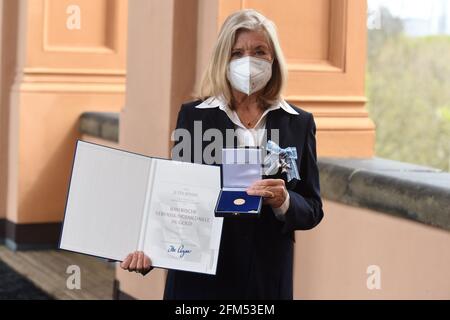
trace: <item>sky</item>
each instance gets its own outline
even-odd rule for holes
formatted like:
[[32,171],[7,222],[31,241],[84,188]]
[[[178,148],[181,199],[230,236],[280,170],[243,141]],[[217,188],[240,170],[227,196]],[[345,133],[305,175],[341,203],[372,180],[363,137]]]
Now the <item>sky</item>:
[[419,18],[426,19],[434,17],[441,16],[443,8],[445,8],[447,12],[447,16],[450,16],[450,0],[368,0],[369,9],[375,9],[380,6],[384,6],[388,8],[392,14],[401,18]]
[[[376,13],[378,8],[382,6],[388,8],[392,15],[401,18],[404,22],[405,32],[408,34],[418,36],[422,35],[437,34],[442,32],[446,34],[450,34],[450,0],[368,0],[368,9],[370,14],[374,19],[377,15],[373,13]],[[442,17],[445,17],[446,23],[442,26]]]

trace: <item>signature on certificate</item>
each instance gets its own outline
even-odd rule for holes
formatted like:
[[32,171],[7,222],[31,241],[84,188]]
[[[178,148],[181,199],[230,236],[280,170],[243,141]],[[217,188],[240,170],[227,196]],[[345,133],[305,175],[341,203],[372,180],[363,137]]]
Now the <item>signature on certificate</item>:
[[183,244],[181,244],[178,248],[173,245],[169,245],[168,249],[168,253],[174,253],[179,254],[179,258],[183,258],[186,255],[192,252],[193,251],[189,249],[185,249]]

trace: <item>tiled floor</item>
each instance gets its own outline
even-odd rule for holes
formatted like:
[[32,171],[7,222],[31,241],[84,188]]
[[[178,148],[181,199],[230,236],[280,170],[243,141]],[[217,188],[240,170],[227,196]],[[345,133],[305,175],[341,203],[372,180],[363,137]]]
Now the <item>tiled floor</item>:
[[[0,246],[0,259],[11,267],[17,272],[25,276],[37,286],[52,296],[56,299],[112,299],[114,275],[114,268],[112,264],[100,259],[68,252],[56,250],[30,251],[25,251],[13,252],[4,246]],[[66,284],[69,278],[72,274],[67,273],[67,268],[72,265],[78,266],[80,271],[80,279],[81,289],[68,289]]]

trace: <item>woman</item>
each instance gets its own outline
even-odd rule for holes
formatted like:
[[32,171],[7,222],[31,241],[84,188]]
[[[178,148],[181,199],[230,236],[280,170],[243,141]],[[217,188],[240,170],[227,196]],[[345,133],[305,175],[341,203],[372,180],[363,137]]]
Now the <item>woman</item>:
[[[279,135],[278,139],[280,148],[294,147],[297,151],[296,166],[300,175],[299,180],[286,181],[286,173],[281,169],[273,175],[256,182],[247,190],[247,194],[263,196],[261,217],[253,219],[225,218],[216,276],[170,270],[166,279],[165,299],[293,299],[293,257],[294,231],[310,229],[316,226],[323,218],[322,203],[320,196],[318,169],[316,159],[315,124],[312,114],[290,105],[281,98],[281,92],[285,84],[286,67],[273,23],[254,10],[242,10],[229,16],[222,27],[210,62],[202,82],[201,93],[203,99],[182,105],[176,127],[186,129],[193,135],[194,121],[201,121],[203,131],[213,128],[221,130],[224,138],[226,129],[236,129],[237,146],[262,146],[265,129],[270,138],[270,130],[278,129]],[[151,268],[151,260],[141,252],[131,253],[120,265],[126,270],[147,273]]]

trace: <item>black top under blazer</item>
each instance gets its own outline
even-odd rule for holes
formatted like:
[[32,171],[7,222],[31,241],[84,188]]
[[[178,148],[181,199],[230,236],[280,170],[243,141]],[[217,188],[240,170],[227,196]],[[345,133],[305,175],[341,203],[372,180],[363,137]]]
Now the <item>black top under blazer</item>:
[[[278,220],[269,205],[263,205],[260,218],[225,218],[224,220],[216,275],[211,275],[173,270],[168,271],[164,295],[164,299],[293,299],[293,261],[294,231],[311,229],[318,225],[323,216],[316,151],[315,126],[313,114],[291,105],[299,115],[290,114],[281,108],[270,111],[267,115],[266,126],[270,137],[270,129],[279,129],[279,144],[281,148],[296,147],[298,157],[296,161],[301,180],[287,184],[290,200],[289,208],[286,213],[284,221]],[[177,127],[189,130],[193,141],[194,133],[194,121],[202,121],[202,131],[212,128],[220,129],[225,137],[225,129],[234,129],[234,125],[225,112],[217,107],[204,109],[194,108],[203,102],[199,100],[182,105],[178,115]],[[284,178],[285,174],[278,174],[270,178]],[[202,142],[202,149],[211,142]],[[172,154],[173,159],[178,158]]]

